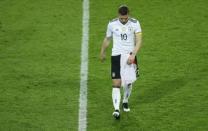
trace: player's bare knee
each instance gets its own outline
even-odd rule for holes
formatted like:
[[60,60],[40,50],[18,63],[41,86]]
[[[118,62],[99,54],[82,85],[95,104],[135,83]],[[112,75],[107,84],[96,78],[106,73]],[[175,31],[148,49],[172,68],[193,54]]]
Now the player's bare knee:
[[113,78],[112,83],[113,81],[112,86],[116,88],[120,88],[121,84],[121,80],[119,79],[114,79]]

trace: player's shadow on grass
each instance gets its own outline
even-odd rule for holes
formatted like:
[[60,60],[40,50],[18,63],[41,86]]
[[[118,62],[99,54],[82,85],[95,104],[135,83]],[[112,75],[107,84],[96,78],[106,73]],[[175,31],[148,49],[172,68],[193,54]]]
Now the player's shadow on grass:
[[159,82],[159,84],[152,87],[148,87],[147,90],[144,90],[144,93],[142,93],[137,100],[138,100],[138,102],[142,104],[143,103],[152,103],[164,97],[165,96],[169,95],[173,93],[183,87],[186,83],[185,79],[181,78],[176,78],[178,79],[175,79],[164,81]]

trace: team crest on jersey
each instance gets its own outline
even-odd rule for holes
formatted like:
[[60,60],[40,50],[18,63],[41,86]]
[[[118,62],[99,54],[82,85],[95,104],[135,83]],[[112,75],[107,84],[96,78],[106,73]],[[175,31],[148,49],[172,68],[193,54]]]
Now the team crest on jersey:
[[116,27],[115,31],[119,31],[118,27],[117,29]]
[[134,29],[132,27],[128,27],[128,31],[130,31],[130,32]]

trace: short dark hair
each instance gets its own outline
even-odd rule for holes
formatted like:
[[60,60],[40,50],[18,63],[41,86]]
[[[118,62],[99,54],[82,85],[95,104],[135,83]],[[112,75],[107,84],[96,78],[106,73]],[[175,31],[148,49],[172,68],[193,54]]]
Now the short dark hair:
[[118,10],[118,13],[121,15],[127,15],[129,12],[129,10],[127,6],[125,5],[121,5]]

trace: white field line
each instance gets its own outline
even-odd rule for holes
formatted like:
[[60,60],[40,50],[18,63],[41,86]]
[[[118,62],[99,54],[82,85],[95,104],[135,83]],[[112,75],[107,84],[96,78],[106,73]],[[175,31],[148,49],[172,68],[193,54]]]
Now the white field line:
[[82,40],[81,55],[80,80],[80,89],[79,106],[79,114],[78,127],[79,131],[86,131],[87,129],[87,89],[88,71],[88,46],[89,34],[88,36],[89,30],[89,0],[83,0],[83,8],[82,25]]

